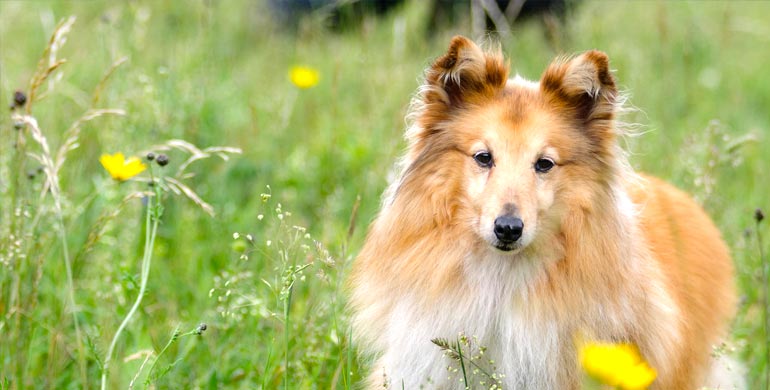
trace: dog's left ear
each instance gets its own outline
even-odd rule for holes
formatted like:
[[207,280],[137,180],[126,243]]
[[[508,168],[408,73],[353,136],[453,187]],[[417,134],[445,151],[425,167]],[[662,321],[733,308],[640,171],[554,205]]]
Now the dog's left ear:
[[[611,127],[615,114],[618,98],[618,93],[614,79],[609,68],[609,61],[607,55],[601,51],[593,50],[584,53],[568,61],[556,61],[547,68],[540,80],[541,91],[553,106],[564,109],[590,130],[601,132],[606,136],[611,136]],[[601,130],[610,130],[609,134]]]

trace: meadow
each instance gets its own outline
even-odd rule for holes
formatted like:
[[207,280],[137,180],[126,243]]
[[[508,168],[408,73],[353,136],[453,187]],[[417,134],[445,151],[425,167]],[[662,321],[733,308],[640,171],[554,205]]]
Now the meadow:
[[[0,105],[5,112],[0,121],[0,389],[68,388],[353,388],[366,374],[366,362],[357,358],[345,309],[345,277],[379,205],[381,194],[403,149],[404,116],[424,68],[444,51],[452,34],[472,35],[468,19],[427,33],[427,2],[413,1],[381,17],[368,16],[340,30],[329,30],[327,15],[320,11],[298,18],[295,30],[276,24],[263,1],[36,1],[4,0],[0,2]],[[623,119],[634,124],[639,135],[625,140],[633,167],[668,180],[695,195],[716,222],[731,247],[742,300],[725,349],[745,362],[750,389],[768,388],[767,266],[770,237],[769,221],[757,222],[755,209],[770,211],[770,114],[770,76],[765,67],[770,54],[770,2],[736,1],[582,2],[570,12],[556,39],[548,39],[549,30],[538,19],[516,22],[510,35],[499,38],[513,70],[534,80],[555,55],[597,48],[606,51],[634,110]],[[148,168],[129,180],[115,181],[100,163],[100,156],[119,152],[142,159]],[[289,80],[288,71],[297,64],[312,67],[321,75],[318,84],[302,90]],[[169,157],[165,167],[145,158],[149,152]]]

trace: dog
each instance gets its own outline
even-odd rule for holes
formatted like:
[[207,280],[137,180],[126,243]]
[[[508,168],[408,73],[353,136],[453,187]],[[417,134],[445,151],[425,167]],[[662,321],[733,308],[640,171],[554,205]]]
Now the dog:
[[447,51],[426,70],[424,83],[413,100],[407,133],[408,149],[400,164],[400,174],[387,190],[379,212],[354,263],[349,282],[353,334],[360,351],[373,361],[366,388],[416,389],[421,388],[460,389],[486,383],[507,389],[579,389],[584,378],[579,362],[578,339],[634,344],[657,373],[652,389],[695,389],[701,386],[736,386],[740,381],[712,356],[712,347],[724,338],[736,304],[734,272],[728,249],[710,218],[687,194],[658,179],[633,172],[618,142],[622,129],[617,118],[623,103],[605,53],[595,50],[551,62],[537,83],[508,75],[510,70],[500,50],[483,50],[470,39],[454,36]]

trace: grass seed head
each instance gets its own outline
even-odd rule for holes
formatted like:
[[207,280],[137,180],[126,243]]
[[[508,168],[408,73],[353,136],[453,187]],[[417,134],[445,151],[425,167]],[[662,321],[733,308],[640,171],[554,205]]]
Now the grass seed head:
[[202,335],[203,333],[207,328],[207,324],[205,323],[201,323],[196,329],[196,331],[195,331],[197,335]]

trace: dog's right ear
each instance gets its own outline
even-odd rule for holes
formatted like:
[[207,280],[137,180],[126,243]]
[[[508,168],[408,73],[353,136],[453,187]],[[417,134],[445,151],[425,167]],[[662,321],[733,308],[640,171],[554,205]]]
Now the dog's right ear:
[[502,53],[499,49],[495,52],[486,53],[469,39],[461,36],[455,36],[451,41],[449,48],[446,54],[436,59],[426,73],[426,83],[422,92],[422,100],[425,106],[425,114],[434,117],[440,117],[447,114],[452,110],[494,95],[505,86],[508,74],[508,67],[504,62]]

